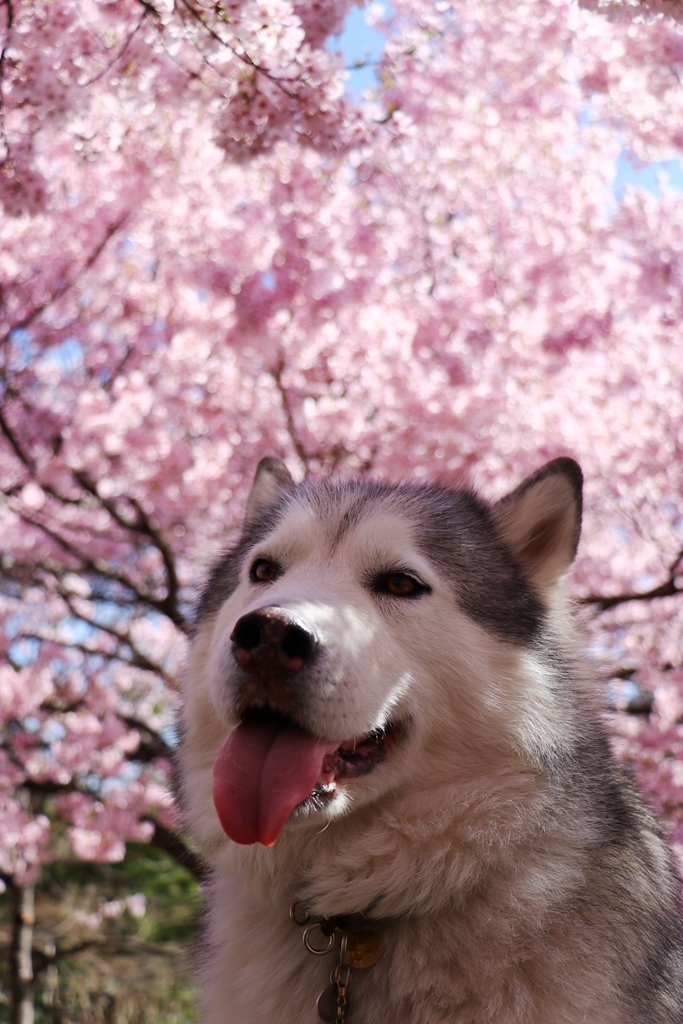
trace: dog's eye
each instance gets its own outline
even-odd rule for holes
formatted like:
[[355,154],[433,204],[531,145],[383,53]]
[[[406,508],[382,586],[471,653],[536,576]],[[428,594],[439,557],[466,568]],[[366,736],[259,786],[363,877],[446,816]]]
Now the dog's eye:
[[375,579],[374,586],[376,592],[400,598],[417,597],[430,589],[408,573],[396,571],[382,574]]
[[265,583],[274,581],[281,573],[281,568],[276,562],[264,558],[260,558],[255,560],[250,569],[250,580],[255,583]]

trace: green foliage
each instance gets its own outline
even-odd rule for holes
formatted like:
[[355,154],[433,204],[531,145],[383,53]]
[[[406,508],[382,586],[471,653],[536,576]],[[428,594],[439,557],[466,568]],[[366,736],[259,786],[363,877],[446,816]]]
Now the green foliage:
[[[150,845],[130,845],[123,863],[102,865],[64,859],[44,868],[36,888],[36,917],[34,939],[35,1000],[36,1024],[192,1024],[195,1019],[194,997],[188,980],[192,941],[200,906],[199,886],[193,875],[164,852]],[[10,941],[9,900],[0,897],[0,1020],[8,1003],[8,953]]]

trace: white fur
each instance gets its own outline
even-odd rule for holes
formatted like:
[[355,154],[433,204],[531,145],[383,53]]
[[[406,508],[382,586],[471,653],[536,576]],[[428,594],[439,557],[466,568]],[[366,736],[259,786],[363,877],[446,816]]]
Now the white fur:
[[[296,504],[250,555],[238,586],[214,617],[202,623],[190,654],[185,695],[183,766],[186,822],[215,873],[207,895],[208,931],[198,980],[204,1024],[315,1024],[316,998],[329,979],[335,956],[314,957],[303,949],[301,930],[288,920],[291,901],[304,900],[313,914],[336,915],[367,910],[382,921],[386,953],[372,970],[352,972],[351,1024],[628,1024],[617,1004],[597,935],[577,941],[576,922],[567,923],[557,911],[569,893],[581,888],[586,870],[583,851],[592,827],[590,816],[577,809],[578,820],[554,813],[555,790],[539,765],[572,745],[575,726],[570,708],[558,705],[558,682],[543,655],[499,639],[460,610],[450,588],[416,546],[411,522],[399,512],[376,508],[333,543],[330,528],[305,505]],[[222,832],[211,799],[211,772],[217,750],[232,727],[233,667],[229,637],[239,616],[272,603],[307,619],[326,648],[324,668],[307,683],[308,728],[320,736],[342,740],[360,735],[397,717],[407,723],[404,741],[369,775],[340,782],[339,794],[327,811],[291,821],[272,848],[235,846]],[[379,598],[361,583],[368,572],[388,564],[411,567],[432,590],[422,598],[402,601]],[[264,588],[249,582],[248,566],[256,556],[277,559],[285,569],[280,579]],[[557,592],[559,568],[551,582]]]

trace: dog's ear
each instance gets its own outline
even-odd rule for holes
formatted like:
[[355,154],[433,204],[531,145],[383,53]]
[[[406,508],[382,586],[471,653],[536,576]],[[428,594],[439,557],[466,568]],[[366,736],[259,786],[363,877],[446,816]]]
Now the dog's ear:
[[283,462],[275,457],[265,457],[259,462],[247,503],[245,515],[245,526],[249,526],[257,521],[265,511],[277,504],[281,497],[295,488],[294,480]]
[[527,578],[543,591],[552,587],[567,570],[575,556],[580,533],[582,509],[582,471],[573,459],[563,457],[552,460],[526,479],[513,491],[494,506],[493,515],[502,537],[511,549]]

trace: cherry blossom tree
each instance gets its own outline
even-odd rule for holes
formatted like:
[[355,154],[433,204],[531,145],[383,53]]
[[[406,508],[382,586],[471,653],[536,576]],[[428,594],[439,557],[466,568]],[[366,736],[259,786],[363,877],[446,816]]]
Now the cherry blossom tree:
[[[337,1],[6,0],[0,11],[1,348],[0,450],[4,667],[0,668],[0,873],[11,890],[21,894],[61,850],[92,861],[122,858],[127,841],[156,841],[193,865],[191,854],[172,830],[175,819],[168,783],[174,742],[173,705],[195,583],[238,528],[245,488],[261,455],[279,454],[298,475],[359,472],[387,478],[468,477],[491,494],[503,492],[544,459],[568,451],[580,459],[587,477],[587,519],[575,580],[603,680],[613,676],[612,699],[628,700],[627,680],[656,695],[648,716],[614,716],[615,739],[683,849],[683,780],[677,767],[683,712],[683,517],[682,207],[676,174],[683,138],[681,3],[512,0],[503,7],[480,0],[400,0],[366,13],[386,39],[374,90],[355,100],[334,42],[351,4]],[[646,189],[636,173],[644,166],[675,170]]]

